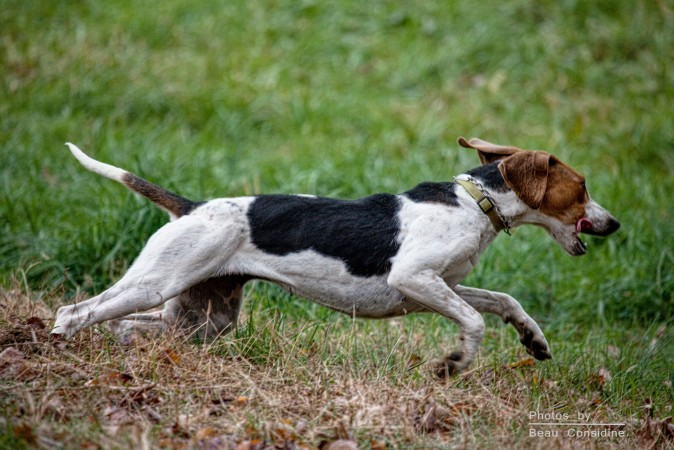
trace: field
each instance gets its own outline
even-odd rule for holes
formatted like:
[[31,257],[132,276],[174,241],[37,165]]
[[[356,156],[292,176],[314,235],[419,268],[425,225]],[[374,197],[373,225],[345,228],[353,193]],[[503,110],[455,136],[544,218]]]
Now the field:
[[[333,448],[674,448],[674,323],[674,214],[674,6],[666,0],[439,2],[271,0],[237,1],[56,2],[4,0],[0,16],[0,448]],[[124,273],[149,236],[168,219],[154,205],[83,169],[62,144],[70,140],[98,159],[123,167],[192,199],[280,192],[354,198],[376,192],[401,192],[424,180],[444,181],[479,164],[476,154],[455,144],[459,135],[552,152],[587,176],[589,192],[621,221],[621,229],[608,239],[588,237],[589,255],[572,259],[539,228],[521,228],[496,240],[464,284],[511,293],[538,322],[551,345],[552,361],[530,361],[511,327],[490,316],[480,356],[468,372],[444,381],[434,377],[429,363],[454,347],[458,328],[440,317],[420,315],[385,321],[354,320],[290,295],[261,281],[250,285],[238,329],[208,346],[177,336],[138,339],[133,345],[120,345],[104,326],[86,330],[64,344],[46,339],[57,307],[97,294]],[[530,424],[562,420],[622,425],[566,427]],[[569,430],[610,430],[611,436],[569,436]]]

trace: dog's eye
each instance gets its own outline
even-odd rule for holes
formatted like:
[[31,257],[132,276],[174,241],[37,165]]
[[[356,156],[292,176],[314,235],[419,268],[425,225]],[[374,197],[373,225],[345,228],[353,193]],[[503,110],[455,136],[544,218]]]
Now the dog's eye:
[[580,186],[581,188],[578,193],[578,200],[582,203],[583,203],[587,200],[588,196],[588,192],[587,192],[585,180],[584,180],[580,182]]

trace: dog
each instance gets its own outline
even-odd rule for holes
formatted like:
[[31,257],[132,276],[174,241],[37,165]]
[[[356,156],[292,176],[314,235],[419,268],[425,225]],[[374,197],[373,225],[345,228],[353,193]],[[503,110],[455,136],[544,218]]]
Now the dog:
[[[511,295],[459,285],[478,262],[480,255],[499,233],[526,224],[541,226],[571,256],[585,255],[587,247],[579,238],[579,233],[606,236],[616,231],[621,224],[605,209],[590,198],[583,177],[552,154],[493,144],[482,140],[458,138],[459,146],[476,150],[482,165],[456,177],[453,182],[424,182],[401,194],[377,194],[350,201],[304,195],[261,195],[194,202],[155,185],[127,171],[90,158],[73,144],[66,144],[76,159],[88,170],[119,182],[163,208],[172,219],[154,234],[124,276],[110,288],[89,300],[59,308],[52,332],[55,338],[68,338],[85,327],[108,320],[120,337],[136,331],[164,331],[171,327],[192,332],[207,341],[236,327],[245,282],[259,278],[279,285],[289,292],[354,317],[387,318],[418,312],[435,312],[457,323],[461,332],[459,347],[436,365],[435,370],[439,376],[455,374],[469,366],[475,357],[486,329],[481,313],[490,313],[513,325],[528,353],[540,360],[552,358],[548,343],[538,325]],[[163,305],[160,311],[144,312]]]

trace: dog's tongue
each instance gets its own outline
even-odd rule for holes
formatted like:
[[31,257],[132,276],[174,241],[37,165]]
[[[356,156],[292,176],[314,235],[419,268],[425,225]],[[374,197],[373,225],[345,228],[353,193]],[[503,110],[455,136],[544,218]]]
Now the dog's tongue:
[[579,219],[576,225],[577,234],[587,230],[591,230],[592,228],[592,222],[586,218],[582,218],[580,219]]

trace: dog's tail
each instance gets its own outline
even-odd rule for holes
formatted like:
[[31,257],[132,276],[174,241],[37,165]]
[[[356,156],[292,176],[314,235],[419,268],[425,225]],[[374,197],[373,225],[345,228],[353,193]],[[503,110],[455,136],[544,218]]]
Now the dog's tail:
[[66,143],[72,153],[75,157],[84,167],[93,172],[118,182],[124,185],[131,190],[145,197],[166,211],[173,220],[189,213],[197,204],[190,200],[173,193],[127,171],[111,165],[100,162],[88,156],[72,143]]

